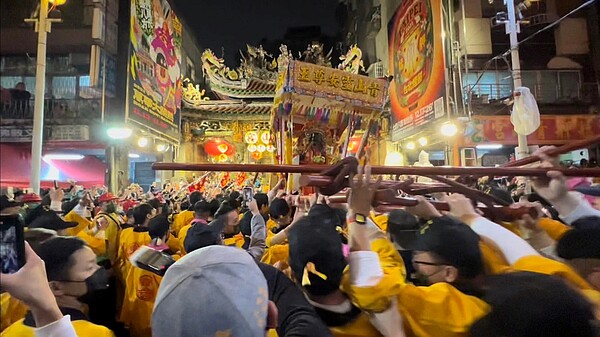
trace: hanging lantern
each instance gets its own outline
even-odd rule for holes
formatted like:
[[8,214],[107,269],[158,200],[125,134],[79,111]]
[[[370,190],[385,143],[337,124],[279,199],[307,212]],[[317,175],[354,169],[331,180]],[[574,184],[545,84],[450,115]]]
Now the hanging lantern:
[[256,151],[254,152],[252,152],[251,156],[255,161],[259,160],[262,156],[262,154],[260,152]]
[[257,146],[253,144],[250,145],[249,144],[247,148],[249,152],[256,152],[257,150]]
[[273,152],[275,151],[275,147],[272,145],[267,145],[266,150],[269,152]]
[[266,151],[266,146],[262,144],[261,144],[257,146],[256,149],[258,152],[262,153]]
[[361,142],[361,138],[356,137],[352,137],[354,138],[351,138],[348,144],[348,152],[352,153],[356,153],[357,152]]
[[263,144],[267,144],[271,142],[270,141],[271,135],[269,131],[263,131],[260,136],[261,141]]
[[256,144],[258,141],[259,137],[257,132],[255,131],[250,131],[246,133],[244,137],[245,142],[249,144]]
[[226,162],[228,160],[228,156],[225,154],[223,153],[218,156],[218,161],[221,162]]
[[204,144],[204,148],[206,153],[211,156],[217,156],[221,154],[225,154],[229,157],[235,153],[235,147],[231,144],[222,139],[216,138],[208,141]]

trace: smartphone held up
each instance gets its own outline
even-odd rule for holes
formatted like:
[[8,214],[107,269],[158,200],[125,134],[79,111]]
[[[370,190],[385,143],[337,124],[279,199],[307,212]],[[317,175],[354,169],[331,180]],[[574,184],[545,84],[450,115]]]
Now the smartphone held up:
[[0,258],[1,272],[4,274],[11,274],[17,272],[25,263],[24,225],[20,216],[16,214],[0,214]]

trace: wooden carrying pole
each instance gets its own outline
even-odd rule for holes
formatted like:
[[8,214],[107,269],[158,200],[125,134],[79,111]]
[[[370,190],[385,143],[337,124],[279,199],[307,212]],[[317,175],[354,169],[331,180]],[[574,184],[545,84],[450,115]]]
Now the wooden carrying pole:
[[[548,169],[544,168],[488,167],[411,167],[371,166],[371,173],[377,175],[383,174],[390,175],[414,175],[429,176],[433,175],[452,176],[470,175],[489,176],[521,176],[544,177],[547,175]],[[279,165],[257,164],[196,164],[174,163],[154,163],[151,167],[155,170],[192,171],[252,172],[275,173],[289,173],[318,174],[331,167],[326,165]],[[600,168],[571,169],[558,167],[551,169],[562,172],[565,176],[576,177],[600,177]],[[315,186],[322,186],[332,179],[327,176],[311,176],[303,178],[315,182]]]

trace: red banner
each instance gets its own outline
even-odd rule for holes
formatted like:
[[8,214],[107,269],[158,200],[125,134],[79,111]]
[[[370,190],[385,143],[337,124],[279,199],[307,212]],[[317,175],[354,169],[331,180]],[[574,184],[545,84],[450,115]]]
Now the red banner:
[[[593,115],[545,115],[541,117],[541,124],[538,130],[527,137],[529,145],[558,145],[577,140],[589,138],[600,133],[600,117]],[[510,121],[510,116],[479,116],[473,117],[472,121],[468,123],[465,129],[465,136],[462,146],[467,147],[483,143],[488,143],[514,145],[518,143],[518,138]]]

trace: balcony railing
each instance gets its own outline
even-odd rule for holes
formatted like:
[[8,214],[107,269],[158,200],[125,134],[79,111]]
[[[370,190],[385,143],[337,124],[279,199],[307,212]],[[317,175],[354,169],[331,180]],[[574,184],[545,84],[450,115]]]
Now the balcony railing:
[[[100,100],[94,99],[54,99],[50,98],[44,100],[44,118],[52,120],[73,119],[83,119],[87,120],[98,119],[101,117],[101,111]],[[27,100],[11,99],[0,103],[0,117],[3,119],[32,119],[34,112],[34,99]]]
[[[590,88],[582,83],[579,71],[522,71],[522,78],[523,86],[528,87],[538,102],[542,104],[582,104],[598,103],[597,99]],[[465,96],[471,96],[471,102],[485,104],[491,101],[502,100],[511,97],[513,88],[511,76],[509,72],[490,72],[481,77],[480,81],[476,82],[480,74],[476,72],[470,74],[464,80],[464,90]]]

